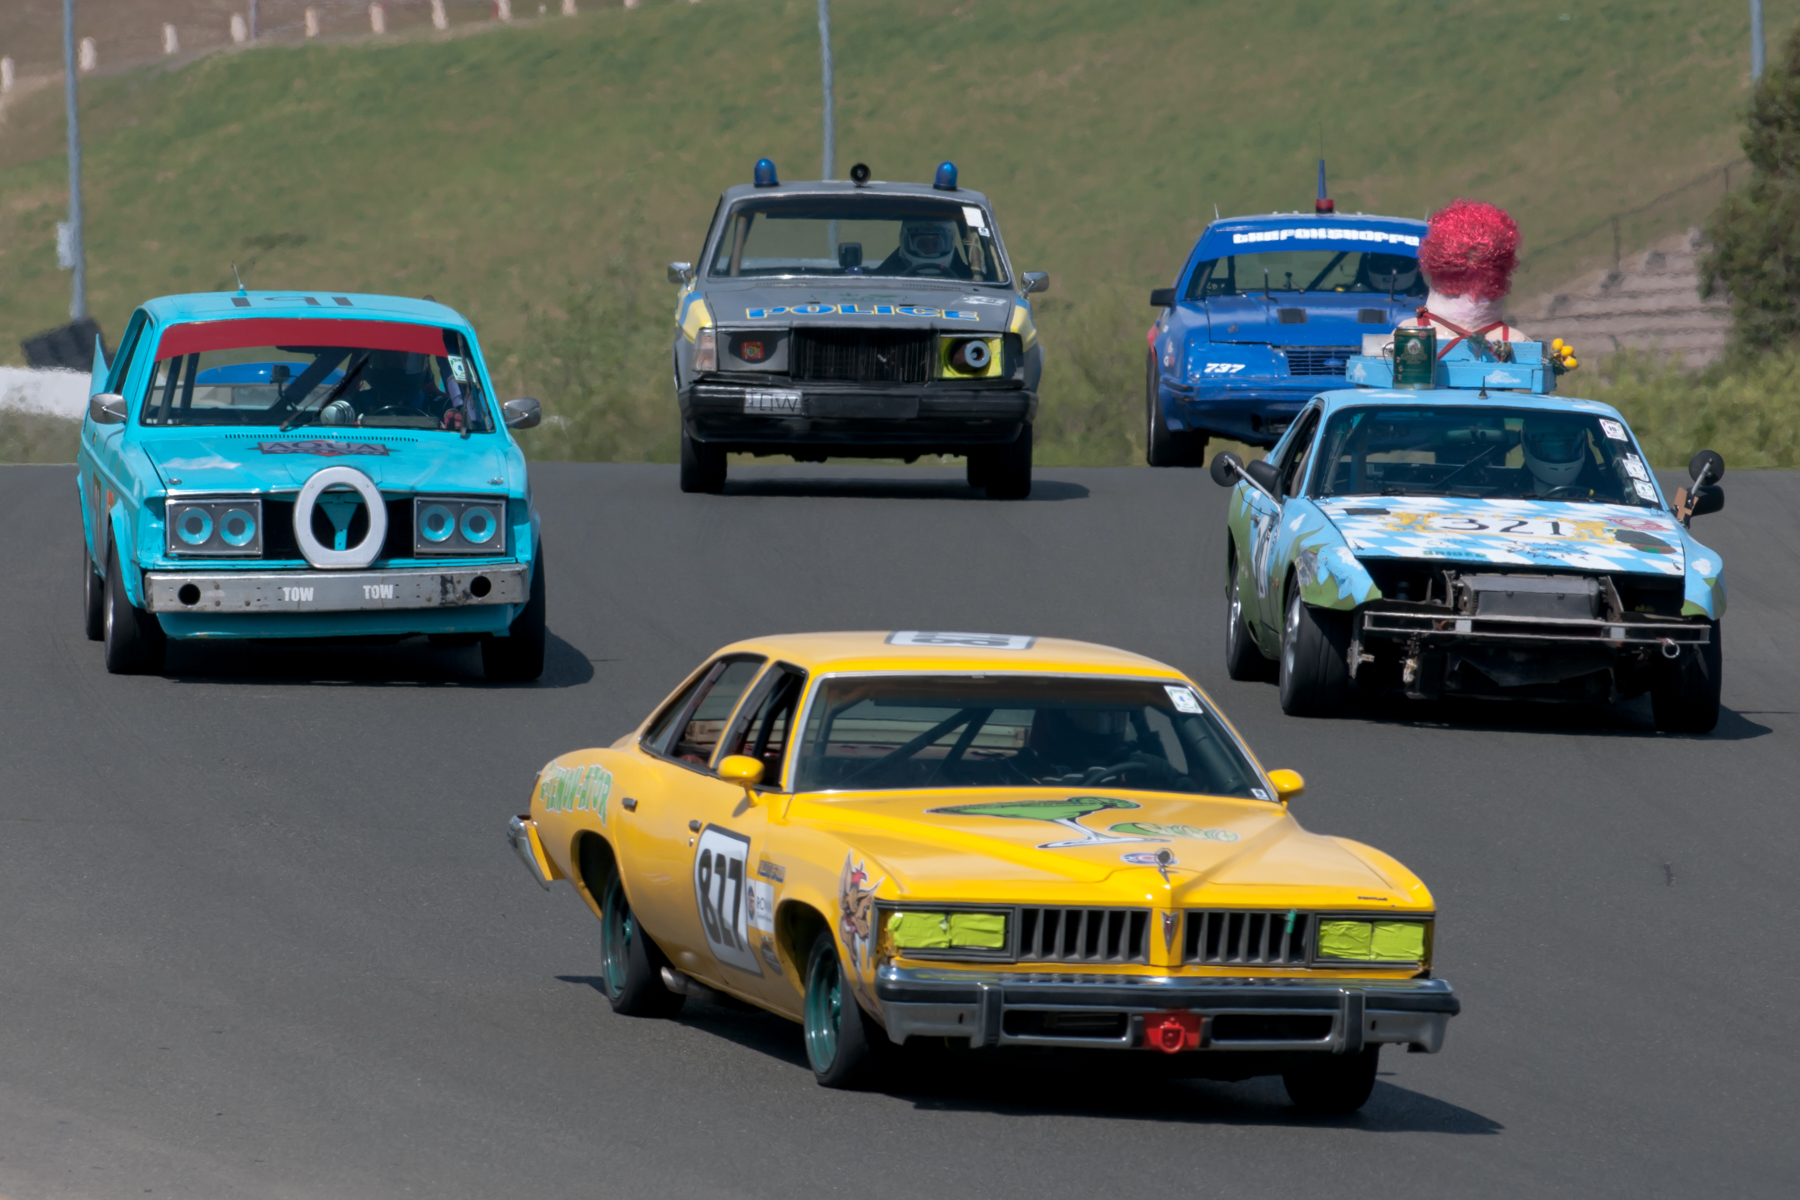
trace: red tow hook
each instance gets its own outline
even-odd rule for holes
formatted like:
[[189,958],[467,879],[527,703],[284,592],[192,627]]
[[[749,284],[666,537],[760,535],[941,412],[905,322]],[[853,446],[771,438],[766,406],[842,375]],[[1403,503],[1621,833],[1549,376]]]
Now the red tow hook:
[[1200,1014],[1184,1011],[1146,1014],[1144,1018],[1145,1046],[1171,1054],[1183,1051],[1200,1049],[1202,1018]]

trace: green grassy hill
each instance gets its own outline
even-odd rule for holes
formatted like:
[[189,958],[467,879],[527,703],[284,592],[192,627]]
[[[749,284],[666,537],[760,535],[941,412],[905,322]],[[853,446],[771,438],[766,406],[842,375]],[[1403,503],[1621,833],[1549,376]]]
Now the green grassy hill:
[[[1688,0],[1362,0],[1268,0],[1256,5],[1176,0],[838,0],[834,5],[840,165],[867,160],[879,178],[922,180],[946,156],[995,201],[1017,267],[1053,273],[1040,321],[1049,347],[1040,461],[1127,462],[1139,457],[1145,290],[1168,281],[1216,205],[1226,214],[1307,207],[1322,143],[1340,209],[1419,215],[1461,194],[1509,206],[1531,243],[1548,244],[1733,158],[1748,85],[1745,6]],[[675,428],[667,380],[668,259],[693,257],[718,193],[767,153],[791,180],[818,172],[818,44],[813,0],[650,1],[635,12],[614,8],[463,36],[269,47],[84,83],[90,292],[95,313],[114,336],[141,297],[227,286],[235,260],[255,286],[432,293],[478,321],[504,391],[533,391],[569,423],[532,436],[541,457],[671,458]],[[0,131],[0,358],[17,362],[19,337],[66,319],[68,276],[55,268],[52,230],[66,203],[56,95],[38,94],[13,107]],[[1800,0],[1769,0],[1770,47],[1800,13]],[[1532,262],[1538,287],[1559,282],[1558,262]]]

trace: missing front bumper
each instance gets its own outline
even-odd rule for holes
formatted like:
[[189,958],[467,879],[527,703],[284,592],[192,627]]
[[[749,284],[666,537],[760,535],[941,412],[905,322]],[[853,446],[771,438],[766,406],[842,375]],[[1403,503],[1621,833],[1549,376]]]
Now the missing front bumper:
[[1460,1011],[1460,1002],[1442,980],[1338,980],[1224,977],[1036,976],[884,966],[877,971],[875,990],[890,1039],[900,1044],[910,1037],[967,1038],[971,1047],[1040,1046],[1121,1050],[1144,1048],[1144,1017],[1172,1011],[1197,1013],[1203,1019],[1200,1049],[1222,1051],[1356,1053],[1368,1045],[1394,1042],[1434,1054],[1442,1046],[1449,1019]]

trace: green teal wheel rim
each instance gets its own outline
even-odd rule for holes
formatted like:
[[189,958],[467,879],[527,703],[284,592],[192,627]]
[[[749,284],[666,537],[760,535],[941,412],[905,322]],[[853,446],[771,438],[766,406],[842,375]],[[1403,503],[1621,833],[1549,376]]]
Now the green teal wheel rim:
[[804,1007],[804,1025],[807,1054],[815,1071],[823,1073],[829,1070],[836,1059],[843,1004],[840,972],[834,953],[826,952],[815,955],[809,970]]
[[617,997],[622,994],[627,981],[631,942],[635,932],[635,923],[616,873],[608,882],[603,903],[603,931],[602,964],[604,982],[610,996]]

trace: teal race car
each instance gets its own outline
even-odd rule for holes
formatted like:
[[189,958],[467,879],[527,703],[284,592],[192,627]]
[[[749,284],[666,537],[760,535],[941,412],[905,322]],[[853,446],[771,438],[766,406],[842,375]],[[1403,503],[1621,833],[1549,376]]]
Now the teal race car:
[[1278,677],[1283,710],[1301,716],[1339,710],[1353,690],[1421,698],[1521,699],[1601,704],[1649,693],[1658,730],[1709,732],[1719,716],[1725,580],[1722,558],[1688,532],[1692,517],[1721,509],[1723,460],[1710,450],[1693,457],[1692,486],[1666,498],[1626,420],[1607,404],[1550,395],[1554,374],[1534,343],[1514,343],[1498,361],[1462,345],[1423,387],[1394,387],[1391,349],[1353,358],[1347,377],[1365,385],[1315,395],[1266,459],[1246,464],[1227,451],[1212,462],[1213,480],[1232,489],[1226,569],[1227,669],[1233,679]]
[[519,681],[538,678],[544,662],[545,581],[540,533],[523,453],[509,431],[538,425],[542,413],[535,398],[497,404],[474,330],[460,314],[433,302],[368,295],[239,293],[153,299],[134,312],[112,364],[98,352],[78,454],[78,485],[84,530],[84,617],[87,637],[104,642],[106,667],[117,674],[161,670],[167,639],[385,639],[427,635],[440,645],[479,644],[488,678]]

